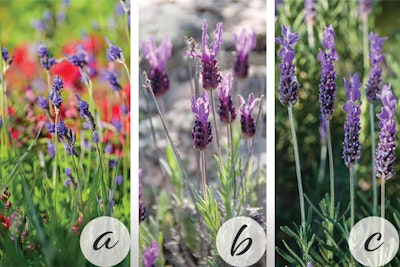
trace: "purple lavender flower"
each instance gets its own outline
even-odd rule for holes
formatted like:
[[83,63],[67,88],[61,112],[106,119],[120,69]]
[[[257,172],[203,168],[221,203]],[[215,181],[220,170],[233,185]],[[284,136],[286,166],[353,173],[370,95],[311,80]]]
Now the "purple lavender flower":
[[50,70],[50,68],[56,64],[55,58],[51,56],[46,45],[41,43],[38,47],[38,54],[42,65],[46,70]]
[[107,79],[113,91],[116,92],[123,89],[119,82],[118,79],[117,75],[113,72],[108,72],[107,75]]
[[123,126],[120,120],[116,119],[113,119],[111,123],[116,129],[118,132],[122,132],[121,131],[123,128]]
[[274,40],[282,46],[278,54],[282,62],[279,66],[280,70],[280,75],[279,90],[280,92],[279,99],[282,105],[287,106],[296,104],[298,100],[298,96],[297,92],[300,85],[297,81],[295,73],[295,66],[293,62],[295,58],[295,52],[293,48],[294,44],[298,41],[298,32],[292,33],[290,27],[286,27],[285,25],[282,25],[282,37],[278,37]]
[[55,144],[51,143],[51,141],[48,141],[47,146],[47,148],[50,158],[54,158],[55,156],[55,151],[56,147]]
[[77,94],[75,95],[78,101],[78,107],[81,117],[86,120],[86,122],[90,124],[92,131],[96,131],[96,125],[94,121],[94,118],[89,110],[89,106],[88,103],[80,99],[78,95]]
[[46,121],[45,126],[47,130],[50,134],[54,134],[55,132],[55,124],[52,122],[47,122]]
[[196,100],[194,95],[192,95],[191,102],[191,107],[192,111],[196,117],[196,122],[195,120],[194,126],[192,130],[192,138],[194,142],[194,148],[200,151],[205,149],[212,140],[212,132],[211,123],[207,122],[209,114],[209,104],[207,92],[203,91],[202,95]]
[[239,109],[241,113],[241,122],[242,136],[250,138],[254,137],[256,130],[256,124],[253,116],[252,115],[253,110],[255,106],[259,103],[261,99],[259,98],[254,98],[254,96],[252,93],[248,95],[248,101],[247,105],[244,99],[241,95],[238,95],[239,100],[240,104],[240,108]]
[[230,124],[236,117],[235,107],[232,100],[231,94],[233,82],[233,77],[231,73],[229,73],[223,78],[223,82],[217,87],[219,98],[218,112],[221,122],[228,124]]
[[78,67],[82,69],[83,67],[88,65],[89,57],[83,46],[79,45],[76,49],[76,53],[71,55],[67,55],[69,62],[73,65]]
[[2,128],[3,122],[2,115],[0,115],[0,130]]
[[344,161],[346,166],[350,168],[355,165],[356,161],[360,158],[360,152],[361,146],[359,141],[360,123],[360,117],[361,111],[360,107],[362,103],[360,99],[361,94],[360,91],[361,85],[357,72],[353,75],[350,74],[350,80],[344,79],[344,85],[346,89],[346,95],[348,99],[343,108],[347,114],[347,118],[345,123],[344,128],[345,135],[343,144],[344,146],[343,155],[342,157]]
[[115,179],[115,182],[117,186],[121,185],[123,181],[123,176],[121,175],[117,175]]
[[97,131],[94,131],[92,135],[92,141],[95,143],[99,143],[100,139],[99,134]]
[[379,143],[375,153],[376,157],[375,164],[377,177],[387,180],[394,176],[395,152],[396,122],[394,121],[395,109],[397,101],[396,97],[393,94],[390,85],[384,85],[382,89],[382,93],[377,96],[381,99],[383,106],[381,110],[381,114],[376,114],[380,121],[379,125],[380,129],[379,136]]
[[10,66],[12,64],[14,57],[10,57],[8,52],[6,48],[5,47],[1,47],[2,57],[3,62],[5,63],[2,63],[6,65],[6,68]]
[[64,185],[67,187],[71,186],[72,180],[68,178],[69,179],[64,180]]
[[40,108],[48,110],[49,108],[49,104],[48,100],[44,97],[42,96],[38,96],[37,100],[37,104],[38,104]]
[[202,35],[202,44],[203,52],[193,51],[189,54],[194,57],[200,58],[202,62],[202,76],[203,88],[207,90],[211,90],[217,88],[221,78],[217,60],[215,59],[218,52],[221,46],[222,40],[222,23],[220,22],[217,24],[214,33],[215,38],[213,42],[208,46],[209,37],[207,34],[207,21],[203,18]]
[[237,57],[234,63],[234,73],[237,78],[242,79],[246,79],[248,75],[249,62],[248,59],[250,51],[254,49],[256,45],[256,35],[255,31],[248,32],[244,27],[241,32],[239,38],[234,32],[233,39],[234,39]]
[[359,9],[358,7],[359,17],[363,20],[365,20],[371,12],[372,2],[371,0],[359,0]]
[[61,137],[64,137],[68,135],[68,129],[65,124],[63,120],[60,117],[59,122],[57,122],[55,126],[57,130],[57,135]]
[[[116,167],[117,165],[117,161],[115,160],[110,160],[109,162],[109,166],[111,169]],[[105,152],[109,154],[111,153]]]
[[4,47],[1,48],[2,52],[2,58],[4,62],[7,62],[9,58],[9,55],[7,49]]
[[[107,154],[111,154],[112,152],[112,144],[111,143],[107,143],[107,145],[105,147],[105,151]],[[110,163],[111,165],[111,162]]]
[[72,178],[72,170],[71,169],[67,167],[67,168],[64,169],[66,177],[70,179]]
[[105,38],[105,39],[109,47],[106,52],[107,59],[111,62],[116,61],[124,61],[124,57],[121,48],[112,44],[110,40],[106,37]]
[[153,267],[154,265],[154,263],[157,258],[159,254],[159,246],[157,242],[155,241],[153,241],[149,246],[149,248],[145,249],[143,249],[143,258],[142,256],[143,267]]
[[312,263],[313,262],[307,262],[307,267],[314,267]]
[[304,19],[306,24],[311,26],[315,24],[316,18],[316,13],[315,9],[316,1],[314,0],[304,0]]
[[52,103],[55,108],[59,110],[63,100],[62,101],[61,95],[61,91],[63,88],[63,83],[60,77],[58,76],[54,79],[53,83],[52,88],[49,94],[49,99]]
[[165,36],[162,41],[157,48],[155,40],[152,36],[147,43],[143,42],[141,43],[144,55],[150,65],[149,79],[150,79],[153,92],[155,96],[160,96],[164,94],[168,91],[169,87],[169,80],[165,70],[167,60],[170,58],[172,51],[172,44],[169,37]]
[[336,72],[334,69],[333,62],[338,60],[338,55],[335,48],[335,44],[334,40],[335,34],[332,24],[325,28],[323,34],[322,46],[326,49],[324,51],[320,49],[317,58],[320,62],[322,67],[320,84],[319,87],[320,90],[319,99],[322,114],[326,120],[330,120],[334,111],[334,103],[336,95]]
[[385,57],[385,54],[381,54],[382,50],[383,42],[387,39],[386,37],[380,38],[378,34],[375,34],[371,31],[369,35],[370,45],[370,51],[369,55],[371,64],[372,65],[370,71],[368,80],[366,88],[366,92],[367,100],[372,104],[377,98],[377,94],[380,94],[381,90],[382,74],[382,68],[379,66]]

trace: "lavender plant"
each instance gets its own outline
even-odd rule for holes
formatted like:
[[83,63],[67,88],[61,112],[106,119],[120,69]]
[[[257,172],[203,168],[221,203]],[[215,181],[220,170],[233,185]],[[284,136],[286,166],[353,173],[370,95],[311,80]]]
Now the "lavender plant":
[[[384,186],[386,179],[381,177],[392,177],[397,170],[394,163],[396,156],[395,144],[397,100],[389,85],[382,87],[383,79],[395,83],[400,70],[398,60],[390,54],[396,54],[393,44],[398,40],[395,33],[389,38],[383,38],[374,30],[375,22],[379,20],[378,10],[386,4],[364,1],[356,2],[326,1],[314,3],[313,14],[320,23],[315,23],[313,29],[322,34],[322,48],[319,52],[314,50],[307,41],[307,26],[299,23],[307,18],[299,13],[305,9],[305,1],[285,1],[277,10],[279,24],[290,25],[298,31],[299,37],[296,47],[296,56],[301,54],[301,59],[296,60],[299,82],[302,86],[298,116],[302,123],[298,125],[300,138],[304,143],[301,150],[305,160],[301,166],[305,183],[305,197],[310,207],[306,221],[306,229],[295,223],[293,227],[283,226],[277,234],[277,251],[280,256],[277,260],[277,265],[304,266],[358,266],[349,251],[347,240],[351,228],[358,219],[376,214],[377,208],[374,180],[379,179],[376,187],[381,186],[381,216],[394,220],[400,227],[398,207],[399,201],[393,189]],[[286,155],[277,164],[277,196],[280,210],[296,202],[292,200],[286,204],[287,196],[294,193],[289,188],[294,186],[289,178],[294,168],[287,167],[290,160],[290,139],[284,134],[287,121],[282,109],[278,108],[276,118],[276,155]],[[370,116],[374,117],[374,107],[383,106],[378,116],[379,120],[379,145],[377,149],[372,149],[375,141],[374,131],[367,131],[368,112],[366,107],[362,102],[370,104]],[[334,176],[336,181],[329,180],[331,194],[327,194],[323,163],[322,150],[325,139],[329,145],[330,177]],[[320,61],[322,68],[320,82],[320,110],[324,120],[320,120],[314,95],[318,82],[315,59]],[[291,210],[282,214],[277,213],[277,225],[284,225],[299,214]],[[321,143],[321,158],[319,167],[315,147]],[[371,156],[363,150],[370,146],[376,158],[370,161]],[[388,266],[398,266],[399,260],[396,256]],[[361,89],[362,84],[366,84],[368,91],[364,96]],[[344,84],[336,83],[336,77],[344,77]],[[336,104],[343,107],[344,112],[341,110],[333,111]],[[368,76],[368,55],[371,63],[371,70]],[[376,124],[370,119],[371,129],[375,130]],[[353,59],[366,57],[367,61],[359,61]],[[324,131],[323,123],[326,119],[328,127]],[[375,90],[382,90],[382,94],[374,95]],[[368,50],[368,35],[369,31],[370,54]],[[343,161],[339,162],[335,160],[340,155]],[[318,128],[323,130],[318,139]],[[343,149],[338,149],[339,139]],[[337,61],[339,53],[342,60]],[[323,28],[323,23],[330,26]],[[372,174],[373,180],[367,179]],[[365,50],[365,35],[367,39]],[[378,165],[381,171],[378,175]],[[319,183],[315,182],[317,175]],[[276,50],[279,57],[280,50]]]
[[[168,264],[195,266],[199,265],[216,266],[223,264],[216,250],[215,241],[218,230],[222,223],[234,216],[252,216],[265,226],[263,211],[254,203],[262,203],[262,197],[256,189],[257,185],[265,185],[264,173],[254,162],[259,157],[254,155],[257,148],[252,148],[243,155],[243,148],[246,144],[259,143],[263,124],[259,113],[263,114],[262,99],[258,92],[249,93],[249,100],[241,102],[235,92],[235,76],[228,72],[224,76],[219,66],[225,63],[225,57],[217,58],[217,54],[225,55],[222,39],[222,23],[217,23],[214,33],[215,38],[210,45],[207,30],[208,23],[204,18],[202,26],[202,46],[199,50],[195,39],[191,37],[186,55],[191,67],[189,77],[195,81],[189,81],[194,87],[189,97],[185,94],[181,105],[165,105],[160,110],[160,104],[169,103],[176,93],[175,88],[170,89],[171,93],[168,97],[161,99],[155,97],[152,88],[152,76],[143,73],[144,92],[150,94],[159,117],[164,134],[157,133],[157,123],[153,123],[155,141],[165,147],[165,155],[160,153],[155,160],[161,164],[163,170],[159,172],[162,183],[154,187],[156,200],[153,207],[146,205],[149,216],[141,223],[139,244],[143,250],[141,254],[143,260],[147,259],[147,249],[153,241],[157,241],[161,252],[155,261],[155,267],[164,262]],[[245,40],[236,40],[241,47],[242,67],[249,67],[249,55],[254,45],[255,33],[246,35]],[[169,73],[178,88],[180,83],[176,76],[177,67],[181,61],[179,53],[171,53],[171,63],[166,66],[165,73]],[[183,116],[191,110],[193,124],[187,128],[183,125],[176,125],[176,120],[170,117]],[[147,197],[145,191],[150,196],[148,182],[143,179],[142,196],[143,203],[152,201],[151,197]],[[151,168],[145,154],[141,154],[140,162],[149,166],[142,172],[150,174]],[[214,105],[213,92],[216,88],[218,92],[218,107]],[[175,52],[179,51],[178,41],[171,38]],[[236,117],[241,115],[245,132],[241,133],[242,126]],[[242,82],[255,77],[249,71]],[[149,119],[143,119],[142,126],[152,118],[149,102]],[[143,54],[152,66],[146,55],[146,46],[142,43]],[[213,111],[213,126],[208,119]],[[215,147],[208,144],[216,142],[221,142]],[[170,241],[175,242],[176,246],[170,246]],[[143,146],[146,142],[143,135]],[[164,141],[161,136],[167,136]],[[189,85],[185,83],[184,89]],[[172,191],[168,190],[169,185]]]

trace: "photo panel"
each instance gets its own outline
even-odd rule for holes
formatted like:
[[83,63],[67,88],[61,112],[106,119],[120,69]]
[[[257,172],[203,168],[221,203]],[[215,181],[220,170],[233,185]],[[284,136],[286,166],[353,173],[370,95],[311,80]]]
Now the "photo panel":
[[2,54],[0,76],[0,266],[115,266],[130,266],[129,246],[131,241],[129,236],[130,220],[130,168],[131,160],[130,141],[130,1],[0,1],[0,43]]
[[[223,266],[227,264],[239,266],[265,266],[266,194],[266,1],[147,1],[139,3],[139,187],[139,245],[141,266]],[[250,257],[245,246],[249,243],[247,236],[254,242],[250,250],[255,252]]]
[[400,39],[398,12],[400,5],[397,1],[300,1],[284,1],[275,1],[275,100],[276,110],[275,117],[276,229],[275,233],[276,253],[275,266],[399,266],[400,260],[398,253],[399,203],[396,179],[398,150],[396,150],[397,139],[396,126],[399,116],[398,98],[400,94],[398,86],[399,77],[398,43]]

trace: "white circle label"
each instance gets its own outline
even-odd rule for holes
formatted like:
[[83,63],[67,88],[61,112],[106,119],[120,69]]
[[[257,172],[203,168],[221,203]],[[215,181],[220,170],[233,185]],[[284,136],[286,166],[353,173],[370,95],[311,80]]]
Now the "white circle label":
[[351,230],[348,241],[349,248],[354,258],[360,263],[366,266],[382,266],[390,262],[395,256],[399,247],[399,236],[395,227],[387,220],[381,217],[371,216],[372,217],[367,217],[357,222]]
[[107,267],[116,265],[122,261],[127,255],[130,249],[130,235],[128,230],[122,222],[112,217],[102,216],[103,217],[98,217],[90,221],[83,229],[80,238],[80,247],[83,254],[88,261],[95,265],[103,267]]
[[266,248],[266,236],[264,230],[258,222],[249,217],[240,216],[232,218],[224,223],[220,228],[217,234],[216,241],[217,250],[222,259],[229,264],[233,266],[241,266],[243,267],[252,265],[258,262],[265,252]]

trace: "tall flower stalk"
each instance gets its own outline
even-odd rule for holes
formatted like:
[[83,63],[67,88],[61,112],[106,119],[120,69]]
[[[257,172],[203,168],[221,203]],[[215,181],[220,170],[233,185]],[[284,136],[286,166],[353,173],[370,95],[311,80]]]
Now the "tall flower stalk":
[[377,194],[376,172],[375,165],[375,152],[376,148],[375,143],[375,138],[374,103],[380,93],[382,89],[382,69],[379,64],[384,60],[386,54],[381,54],[383,45],[383,42],[387,39],[386,37],[380,38],[378,34],[371,33],[369,34],[370,46],[370,51],[369,55],[371,67],[366,88],[366,93],[367,99],[369,103],[370,125],[371,146],[372,162],[372,170],[373,202],[373,214],[377,214],[378,197]]
[[394,120],[395,110],[397,99],[393,94],[390,85],[384,85],[382,89],[382,93],[378,95],[383,105],[381,109],[381,113],[377,115],[380,121],[379,125],[380,129],[379,136],[379,142],[378,146],[376,150],[376,159],[375,163],[376,169],[376,174],[381,180],[381,217],[385,219],[385,181],[391,178],[395,175],[394,169],[395,159],[395,146],[396,128],[396,124]]
[[282,37],[278,37],[274,40],[282,46],[278,54],[282,62],[279,66],[280,71],[279,92],[279,99],[282,105],[286,106],[288,109],[288,114],[290,123],[296,168],[297,182],[298,187],[301,217],[302,226],[306,224],[304,196],[301,173],[301,167],[299,155],[297,139],[293,116],[292,110],[292,106],[296,104],[298,100],[298,92],[300,85],[295,74],[295,66],[294,62],[295,58],[295,52],[293,47],[298,40],[298,32],[292,32],[289,26],[282,25]]
[[[336,51],[334,37],[335,39],[335,34],[332,24],[325,28],[322,37],[322,45],[324,50],[320,49],[317,58],[320,62],[322,68],[321,73],[319,100],[321,108],[321,112],[326,121],[328,150],[330,174],[330,215],[332,219],[334,216],[334,205],[335,201],[334,182],[334,171],[332,145],[330,131],[330,122],[334,109],[334,103],[336,96],[336,72],[333,65],[333,62],[338,60],[339,57]],[[329,230],[332,234],[333,231],[333,224],[330,224]]]
[[246,79],[248,75],[249,63],[249,53],[255,48],[256,44],[256,34],[254,30],[249,32],[244,27],[238,37],[234,32],[233,39],[235,43],[235,48],[237,56],[234,65],[234,74],[236,78],[241,79]]
[[218,126],[217,128],[215,106],[213,96],[213,90],[217,88],[221,80],[221,74],[219,70],[218,61],[216,60],[216,56],[220,49],[222,42],[222,24],[220,21],[217,25],[214,31],[215,40],[209,45],[209,37],[207,33],[207,29],[208,25],[206,20],[204,18],[202,28],[202,52],[194,50],[189,54],[194,57],[200,58],[202,63],[202,84],[204,89],[210,91],[210,95],[213,118],[216,140],[217,151],[220,165],[222,161],[220,144],[219,141]]
[[209,143],[211,143],[212,139],[212,131],[211,124],[208,120],[209,114],[209,106],[208,95],[206,91],[203,91],[202,95],[196,100],[194,95],[192,95],[191,102],[191,108],[196,118],[192,132],[192,137],[194,144],[194,148],[200,151],[201,157],[201,173],[203,189],[203,193],[206,200],[206,190],[207,184],[206,180],[205,167],[206,162],[205,157],[204,151]]
[[346,91],[346,95],[347,99],[348,99],[343,108],[347,114],[347,118],[344,127],[344,131],[345,135],[343,144],[344,146],[343,153],[342,157],[346,165],[349,169],[350,183],[350,217],[351,227],[355,226],[354,225],[354,217],[355,219],[354,210],[354,166],[357,162],[360,157],[360,152],[361,146],[359,141],[360,123],[360,117],[361,111],[360,107],[362,103],[360,99],[361,94],[360,91],[361,85],[359,77],[357,73],[353,75],[350,74],[350,79],[348,80],[344,77],[344,84]]

